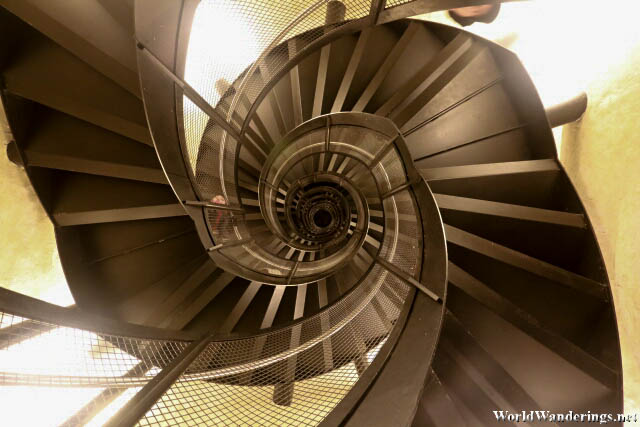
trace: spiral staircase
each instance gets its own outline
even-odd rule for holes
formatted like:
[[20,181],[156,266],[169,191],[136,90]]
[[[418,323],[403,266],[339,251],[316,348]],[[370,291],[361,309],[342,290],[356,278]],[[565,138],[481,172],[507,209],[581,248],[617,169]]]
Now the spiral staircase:
[[13,137],[9,155],[22,165],[55,229],[60,258],[77,307],[67,310],[3,290],[1,296],[0,352],[19,352],[22,342],[51,330],[66,328],[70,346],[78,345],[87,330],[107,355],[87,362],[90,373],[61,377],[0,368],[1,385],[101,387],[102,392],[64,422],[68,425],[84,425],[125,391],[136,390],[108,425],[161,424],[278,424],[463,426],[499,424],[493,410],[622,413],[622,377],[616,320],[604,263],[584,208],[558,159],[548,120],[531,80],[513,53],[456,28],[406,18],[415,14],[469,4],[464,1],[316,1],[292,11],[283,5],[254,2],[224,2],[214,6],[251,17],[264,48],[256,60],[229,81],[210,79],[199,88],[184,75],[193,54],[224,75],[224,65],[190,47],[190,30],[202,4],[189,0],[58,2],[0,0],[2,101]]

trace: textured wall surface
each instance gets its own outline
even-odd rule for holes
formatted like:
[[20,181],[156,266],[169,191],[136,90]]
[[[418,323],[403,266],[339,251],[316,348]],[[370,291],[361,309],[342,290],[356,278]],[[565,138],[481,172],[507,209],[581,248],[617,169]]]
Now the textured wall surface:
[[3,132],[0,136],[3,140],[1,146],[4,152],[0,156],[0,234],[1,238],[0,265],[0,286],[57,304],[66,306],[74,303],[61,268],[51,222],[42,208],[22,168],[15,165],[8,160],[6,154],[6,136]]
[[[492,24],[477,23],[464,29],[495,41],[517,53],[531,76],[545,105],[549,106],[570,98],[584,89],[589,97],[587,112],[578,122],[554,130],[560,159],[580,195],[597,234],[613,290],[622,350],[626,413],[640,413],[640,260],[640,34],[637,23],[640,3],[626,0],[612,0],[604,3],[592,0],[539,0],[532,2],[503,4],[499,16]],[[424,17],[450,25],[458,25],[445,13],[433,13]]]
[[589,105],[585,114],[580,121],[565,127],[562,141],[561,160],[572,179],[594,223],[612,285],[621,341],[628,413],[640,408],[640,291],[640,43],[629,54],[624,63],[611,68],[606,79],[594,82],[588,87]]

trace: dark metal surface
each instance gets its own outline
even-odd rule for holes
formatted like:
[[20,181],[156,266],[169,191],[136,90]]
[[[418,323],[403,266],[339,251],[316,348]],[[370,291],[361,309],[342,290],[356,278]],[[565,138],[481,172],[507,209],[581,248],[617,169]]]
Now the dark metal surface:
[[610,388],[615,388],[617,383],[617,374],[612,369],[585,352],[574,344],[560,336],[544,328],[537,319],[514,305],[487,286],[450,262],[449,267],[449,281],[456,286],[509,321],[547,346],[585,372],[597,378],[601,383]]
[[[61,426],[70,427],[87,424],[93,418],[116,399],[124,393],[127,390],[123,388],[117,389],[113,389],[107,388],[86,404],[71,417],[66,420]],[[140,363],[125,373],[124,377],[134,377],[144,375],[145,364]]]
[[434,293],[424,285],[419,282],[410,276],[409,276],[386,261],[382,259],[378,258],[377,261],[379,263],[386,269],[403,280],[416,287],[420,291],[436,302],[441,302],[442,300],[439,296]]
[[[396,327],[380,350],[376,358],[369,367],[359,378],[358,382],[323,421],[319,426],[326,427],[343,424],[358,405],[365,395],[385,365],[390,355],[394,350],[405,327]],[[398,325],[406,325],[408,315],[410,314],[414,303],[417,292],[412,290],[403,307],[402,312],[398,320]]]
[[587,94],[584,92],[581,93],[570,99],[559,104],[551,106],[545,109],[546,114],[551,128],[570,123],[579,119],[583,115],[586,110],[588,101]]
[[132,324],[119,321],[86,313],[78,309],[74,310],[52,304],[14,292],[4,288],[0,288],[0,310],[15,314],[19,316],[74,328],[89,329],[96,332],[131,337],[165,340],[188,341],[194,340],[196,336],[188,331],[174,331]]
[[[95,1],[86,1],[79,5],[57,8],[51,2],[26,2],[18,0],[3,0],[0,5],[32,26],[39,29],[48,37],[119,84],[135,96],[140,97],[140,91],[132,44],[128,49],[117,50],[115,41],[130,40],[131,33],[107,18],[112,10],[107,7],[104,2]],[[82,22],[84,16],[102,17],[90,35],[87,31],[89,27]]]
[[[404,330],[391,356],[360,404],[345,424],[355,426],[368,425],[373,426],[410,425],[418,406],[425,380],[431,365],[431,358],[434,353],[444,310],[444,306],[435,302],[424,294],[418,293],[413,307]],[[387,403],[394,402],[393,406]],[[406,368],[411,365],[411,369]]]
[[[197,200],[196,191],[192,186],[192,178],[185,163],[179,136],[179,124],[175,102],[179,92],[169,74],[164,73],[162,68],[157,67],[157,62],[161,62],[166,67],[170,67],[170,73],[174,70],[176,59],[173,50],[166,51],[166,45],[175,46],[178,35],[178,31],[176,18],[182,6],[182,2],[165,2],[161,5],[157,4],[145,7],[144,2],[135,2],[139,16],[136,20],[137,29],[136,36],[150,49],[157,55],[157,61],[153,61],[151,55],[145,55],[143,50],[138,49],[138,67],[140,71],[140,81],[143,97],[146,101],[145,108],[147,120],[158,124],[152,128],[152,135],[158,156],[171,185],[179,200]],[[161,34],[156,34],[158,28],[162,28]],[[174,113],[167,116],[167,110]],[[170,33],[174,34],[172,39]]]
[[552,280],[559,284],[570,287],[602,299],[609,299],[609,294],[607,285],[579,275],[542,261],[466,232],[451,226],[445,224],[445,231],[448,241],[455,244],[481,253],[486,256],[497,259],[511,265]]
[[24,164],[22,160],[18,151],[17,145],[14,141],[10,141],[6,146],[6,155],[9,161],[13,163],[17,166],[24,166]]
[[110,427],[127,426],[134,426],[151,408],[171,386],[206,347],[212,337],[208,334],[194,341],[179,354],[171,363],[164,367],[162,371],[150,381],[110,419],[105,425]]

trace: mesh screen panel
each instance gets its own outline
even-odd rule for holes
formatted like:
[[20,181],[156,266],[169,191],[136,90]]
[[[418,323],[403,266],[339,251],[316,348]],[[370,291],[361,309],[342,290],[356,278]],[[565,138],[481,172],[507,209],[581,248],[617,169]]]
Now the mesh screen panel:
[[[58,396],[59,408],[52,410],[50,422],[57,424],[69,419],[70,424],[84,422],[96,416],[105,420],[121,405],[152,378],[187,346],[189,342],[138,339],[97,333],[24,318],[0,311],[1,326],[0,333],[0,395],[5,403],[15,394],[19,395],[25,391],[35,395]],[[13,407],[2,408],[4,420],[10,419]]]
[[409,291],[408,286],[376,265],[358,288],[328,310],[291,327],[254,338],[210,343],[205,351],[193,362],[182,376],[164,395],[140,422],[140,425],[163,424],[208,425],[271,424],[316,425],[327,415],[352,387],[374,357],[396,322]]
[[[360,160],[367,164],[371,161],[373,156],[384,146],[388,143],[388,137],[380,133],[368,131],[365,134],[362,129],[356,128],[352,126],[342,126],[336,125],[331,128],[331,143],[330,147],[333,152],[358,154],[361,149],[369,155],[367,156],[363,154]],[[355,148],[342,146],[342,145],[354,146]]]
[[255,271],[276,277],[286,277],[294,266],[295,262],[276,257],[265,250],[254,242],[248,242],[246,244],[220,249],[220,253],[224,255],[231,260],[242,266]]
[[[261,0],[224,1],[201,1],[194,17],[186,61],[185,80],[228,121],[239,128],[245,117],[247,104],[253,103],[267,83],[277,74],[295,53],[314,40],[325,34],[326,0],[297,0],[284,4]],[[235,203],[235,182],[232,178],[236,144],[220,127],[211,123],[208,116],[187,98],[183,102],[186,153],[204,200],[223,194],[230,204]],[[346,9],[345,21],[335,24],[332,29],[351,19],[366,17],[369,11],[369,1],[349,0],[344,2]],[[229,166],[223,182],[219,182],[220,163],[224,169]],[[298,37],[294,43],[284,43],[294,37]],[[211,40],[225,40],[225,43],[212,43]],[[290,122],[290,117],[284,117],[285,123]]]
[[407,181],[404,166],[403,168],[403,163],[395,148],[385,155],[380,162],[384,170],[386,185],[393,189],[403,184]]
[[250,236],[246,228],[244,214],[235,212],[212,208],[205,208],[207,224],[212,233],[215,244],[226,243],[248,238]]
[[238,202],[235,173],[237,142],[225,133],[222,128],[211,121],[201,119],[208,116],[194,104],[184,97],[185,147],[189,163],[202,199],[216,203],[237,206]]
[[397,212],[397,222],[391,218],[387,218],[387,224],[392,224],[392,227],[398,227],[394,234],[385,234],[385,238],[380,252],[380,256],[388,260],[402,270],[408,273],[412,276],[415,276],[416,271],[420,257],[420,252],[417,217],[417,213],[414,202],[408,190],[404,190],[384,200],[385,213],[389,211],[393,211]]
[[404,4],[411,2],[413,0],[387,0],[385,4],[385,9],[386,9]]

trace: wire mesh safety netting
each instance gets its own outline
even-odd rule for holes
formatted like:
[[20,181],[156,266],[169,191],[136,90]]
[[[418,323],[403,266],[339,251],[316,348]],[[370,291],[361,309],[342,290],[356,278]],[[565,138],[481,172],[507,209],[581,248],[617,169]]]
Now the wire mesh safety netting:
[[[330,0],[299,0],[283,3],[260,0],[227,1],[202,1],[197,8],[192,25],[187,52],[184,79],[228,122],[240,128],[251,105],[273,77],[305,46],[329,32],[352,20],[366,17],[370,11],[370,2],[366,0],[349,0],[341,2],[342,11],[332,18]],[[233,172],[238,141],[210,120],[209,116],[185,96],[182,101],[183,111],[185,152],[203,199],[208,200],[217,196],[225,197],[226,203],[234,205],[237,201],[234,193]],[[288,122],[294,119],[287,114],[283,118],[288,129],[295,124]],[[263,137],[267,131],[263,129],[260,133]]]
[[[69,425],[87,424],[101,425],[189,344],[185,341],[170,341],[132,338],[98,333],[25,318],[0,311],[0,411],[3,415],[3,423],[38,424],[41,415],[46,416],[46,424],[58,425],[65,422]],[[24,411],[24,402],[33,402],[33,398],[46,401],[45,408],[40,408],[36,411]]]
[[[274,424],[315,425],[321,421],[350,390],[375,357],[395,326],[410,293],[410,287],[376,263],[357,287],[336,303],[319,313],[291,326],[249,338],[212,341],[175,383],[140,421],[140,425],[157,424],[203,425]],[[164,368],[184,351],[190,342],[118,336],[26,318],[0,311],[0,406],[5,420],[18,423],[68,425],[102,425]],[[25,411],[25,402],[32,402],[34,398],[47,402],[40,412]]]
[[410,2],[414,0],[387,0],[385,3],[385,9],[391,8],[397,6],[405,4]]
[[327,310],[290,327],[255,337],[230,341],[211,342],[179,379],[140,421],[140,425],[315,425],[322,421],[350,390],[378,353],[397,321],[410,289],[406,284],[376,264],[360,286],[342,300]]

